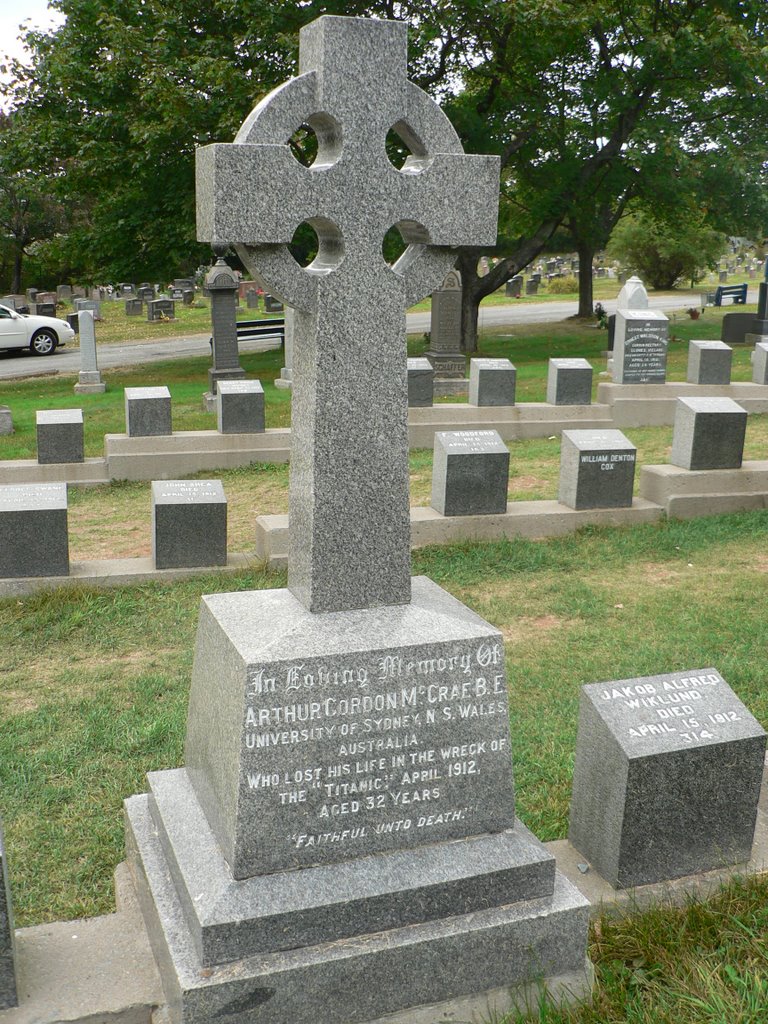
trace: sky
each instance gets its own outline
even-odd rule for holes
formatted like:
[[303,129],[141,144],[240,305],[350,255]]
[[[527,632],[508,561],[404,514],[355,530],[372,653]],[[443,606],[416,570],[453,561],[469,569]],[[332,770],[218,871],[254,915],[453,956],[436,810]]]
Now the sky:
[[31,27],[47,28],[54,24],[59,24],[64,20],[60,12],[49,10],[47,0],[0,0],[0,63],[4,63],[6,56],[22,57],[24,52],[21,42],[17,39],[20,24],[29,21]]

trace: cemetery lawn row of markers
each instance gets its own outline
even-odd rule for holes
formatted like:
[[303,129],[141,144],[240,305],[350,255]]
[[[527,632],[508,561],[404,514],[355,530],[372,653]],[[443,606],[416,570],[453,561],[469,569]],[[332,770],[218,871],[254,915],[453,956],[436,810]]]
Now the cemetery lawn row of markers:
[[[426,573],[479,614],[496,622],[504,635],[511,695],[511,721],[519,810],[523,821],[545,840],[566,835],[579,691],[584,683],[654,673],[658,667],[715,664],[760,722],[768,725],[768,693],[764,690],[763,607],[754,596],[765,590],[768,516],[758,512],[621,530],[591,529],[572,537],[543,542],[521,541],[429,549],[415,554],[414,573]],[[124,855],[121,800],[140,786],[146,772],[180,764],[199,594],[282,586],[282,575],[253,572],[228,577],[203,576],[180,584],[102,591],[62,591],[0,602],[2,701],[0,708],[0,786],[19,926],[108,912],[112,909],[112,870]],[[548,1021],[599,1022],[628,1019],[622,997],[637,1008],[636,1021],[699,1021],[760,1019],[755,1017],[696,1015],[687,997],[738,999],[740,990],[765,983],[765,948],[758,944],[748,958],[737,936],[766,926],[766,882],[751,881],[745,890],[721,897],[721,906],[650,912],[616,925],[603,921],[590,949],[602,979],[595,1005]],[[691,976],[698,963],[705,975]]]
[[[10,406],[16,433],[0,437],[0,460],[36,457],[35,413],[40,408],[84,408],[85,457],[103,456],[105,433],[123,433],[125,429],[123,388],[138,386],[168,386],[173,399],[173,430],[215,429],[215,415],[203,412],[201,400],[210,360],[204,357],[101,371],[108,390],[103,394],[84,396],[74,394],[70,377],[62,376],[3,382],[1,403]],[[591,326],[562,322],[483,331],[477,356],[509,358],[517,368],[516,402],[545,401],[548,361],[549,357],[585,357],[594,365],[593,399],[604,363],[602,353],[607,343],[607,333]],[[248,377],[260,379],[265,389],[267,427],[290,426],[290,391],[275,388],[272,383],[279,375],[284,355],[278,350],[261,353],[242,353],[240,361]],[[667,380],[686,380],[688,340],[719,339],[722,313],[708,312],[706,318],[698,321],[680,320],[672,325],[667,367]],[[733,347],[732,381],[751,381],[750,346]],[[409,355],[421,355],[427,346],[422,336],[409,337]],[[467,401],[452,396],[445,401]]]

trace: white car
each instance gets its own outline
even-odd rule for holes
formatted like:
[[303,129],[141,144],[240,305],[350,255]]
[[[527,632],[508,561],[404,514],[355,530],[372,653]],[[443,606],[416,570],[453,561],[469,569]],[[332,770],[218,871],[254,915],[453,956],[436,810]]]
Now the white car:
[[6,306],[0,304],[0,350],[20,349],[27,348],[35,355],[52,355],[58,345],[62,345],[74,338],[75,332],[66,321],[53,317],[21,314]]

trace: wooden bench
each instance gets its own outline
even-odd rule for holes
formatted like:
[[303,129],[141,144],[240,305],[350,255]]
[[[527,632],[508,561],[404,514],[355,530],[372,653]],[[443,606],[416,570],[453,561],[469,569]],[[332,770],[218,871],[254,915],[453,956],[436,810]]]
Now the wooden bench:
[[731,285],[719,286],[714,293],[706,293],[706,305],[722,306],[724,298],[731,298],[734,304],[746,304],[747,300],[748,283],[744,283],[737,285]]
[[[266,340],[279,339],[281,346],[285,342],[285,317],[274,317],[266,319],[237,321],[236,326],[238,344],[242,341],[255,339]],[[210,341],[211,348],[213,345],[213,340],[211,336]]]

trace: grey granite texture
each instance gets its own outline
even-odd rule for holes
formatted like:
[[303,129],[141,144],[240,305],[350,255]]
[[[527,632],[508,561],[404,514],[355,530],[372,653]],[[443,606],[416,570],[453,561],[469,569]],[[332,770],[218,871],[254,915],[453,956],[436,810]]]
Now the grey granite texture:
[[[15,934],[11,894],[2,824],[0,819],[0,1011],[18,1005],[15,962]],[[554,860],[550,859],[551,873],[554,874]]]
[[125,388],[125,410],[126,432],[129,437],[168,435],[172,433],[171,404],[171,397],[167,386],[159,387],[139,387]]
[[501,358],[474,358],[470,364],[468,404],[476,406],[511,406],[515,404],[516,377],[516,369],[509,359]]
[[284,304],[279,300],[268,294],[264,294],[264,300],[265,312],[271,312],[275,313],[284,311]]
[[586,359],[574,358],[550,358],[548,366],[546,401],[554,405],[591,405],[593,369],[591,365]]
[[462,332],[461,326],[462,294],[461,276],[457,270],[450,270],[440,288],[432,292],[430,322],[430,343],[429,350],[431,354],[439,354],[460,353]]
[[79,327],[79,340],[81,367],[82,372],[98,372],[95,328],[93,312],[87,310],[83,310],[78,313]]
[[217,428],[220,433],[263,433],[265,429],[264,393],[261,383],[257,380],[222,380],[218,382],[217,395]]
[[752,379],[754,383],[763,384],[768,384],[768,342],[762,342],[758,341],[755,345],[752,362]]
[[617,296],[616,305],[617,310],[644,310],[648,308],[648,296],[644,285],[640,278],[636,276],[631,276],[625,283]]
[[94,315],[96,319],[100,319],[100,301],[91,299],[79,298],[74,300],[75,312],[87,311],[91,311]]
[[631,507],[637,450],[620,430],[567,430],[562,433],[558,500],[572,509],[608,508]]
[[445,516],[506,513],[509,475],[509,449],[495,430],[435,432],[432,483],[432,507]]
[[434,843],[411,850],[375,854],[336,864],[261,875],[242,881],[234,880],[183,769],[149,774],[149,809],[201,964],[209,967],[255,954],[309,946],[540,897],[553,894],[554,859],[520,822],[502,833]]
[[130,298],[125,300],[124,305],[124,309],[126,316],[141,316],[144,311],[144,301],[140,298]]
[[210,293],[211,301],[212,345],[212,365],[208,372],[210,390],[216,395],[218,381],[245,378],[245,370],[240,366],[236,324],[237,310],[238,279],[221,256],[205,277],[205,286]]
[[666,364],[669,334],[669,320],[663,313],[649,309],[629,309],[623,310],[619,308],[616,314],[612,371],[613,380],[617,383],[664,383],[666,374]]
[[36,417],[37,459],[39,464],[84,463],[84,429],[82,409],[59,409],[57,410],[37,410]]
[[0,489],[0,578],[51,576],[64,576],[69,574],[67,514],[67,485],[62,483],[5,486]]
[[726,385],[730,383],[732,358],[732,349],[722,341],[698,340],[691,340],[689,344],[687,372],[687,382],[704,385]]
[[[289,587],[309,609],[320,612],[408,602],[410,587],[405,309],[438,286],[456,260],[455,246],[493,244],[496,239],[499,158],[464,154],[454,128],[436,104],[406,78],[407,26],[404,22],[365,20],[325,16],[300,30],[299,75],[263,99],[245,121],[233,144],[216,144],[197,150],[198,238],[216,245],[233,244],[256,279],[297,310],[293,378],[293,455],[291,461]],[[311,222],[319,238],[319,255],[308,268],[300,268],[287,249],[298,222]],[[309,169],[296,162],[287,143],[298,124],[309,123],[318,136],[318,156]],[[385,233],[397,224],[409,246],[392,268],[384,264],[381,247]],[[412,153],[400,171],[388,160],[383,142],[393,125]]]
[[285,323],[284,332],[284,365],[281,369],[280,374],[280,378],[275,380],[275,387],[289,389],[292,387],[293,365],[293,355],[295,324],[295,314],[292,307],[286,306],[284,312],[284,319]]
[[160,320],[164,318],[175,319],[175,303],[173,299],[160,298],[152,299],[147,302],[147,320],[150,321]]
[[12,416],[10,408],[8,406],[0,405],[0,436],[10,435],[14,433],[14,429]]
[[714,668],[588,685],[582,688],[569,835],[570,841],[613,887],[626,888],[675,878],[749,860],[754,831],[763,767],[766,733]]
[[754,332],[756,317],[754,313],[731,312],[723,315],[720,340],[730,345],[747,343],[747,333]]
[[227,565],[227,504],[221,481],[217,480],[165,480],[151,482],[152,519],[152,558],[155,569],[201,566]]
[[731,398],[677,398],[670,461],[672,465],[691,470],[708,470],[741,468],[748,413]]
[[426,357],[419,357],[407,359],[407,401],[408,407],[432,407],[434,398],[434,384],[435,372],[431,363]]
[[[194,788],[235,878],[326,863],[510,828],[515,818],[502,639],[497,630],[424,577],[417,577],[410,605],[311,615],[288,590],[213,595],[202,600],[188,716],[185,761]],[[417,824],[423,815],[432,816],[424,827]]]
[[237,962],[202,969],[145,798],[136,796],[127,803],[127,851],[155,955],[160,966],[171,1024],[318,1024],[362,1024],[408,1008],[519,985],[568,972],[589,972],[585,956],[589,911],[589,903],[558,873],[552,895],[319,945],[251,956]]

